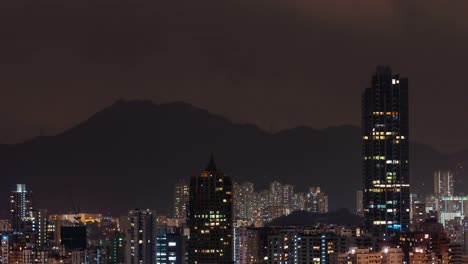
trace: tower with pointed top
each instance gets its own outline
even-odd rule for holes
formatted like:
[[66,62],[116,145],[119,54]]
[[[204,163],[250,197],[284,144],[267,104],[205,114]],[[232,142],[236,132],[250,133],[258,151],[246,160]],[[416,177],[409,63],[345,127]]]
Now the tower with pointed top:
[[189,263],[212,263],[229,264],[233,263],[233,240],[232,205],[232,183],[231,178],[226,176],[218,169],[212,156],[204,171],[198,176],[192,177],[190,181],[190,195],[188,213],[188,225],[190,229],[189,252]]

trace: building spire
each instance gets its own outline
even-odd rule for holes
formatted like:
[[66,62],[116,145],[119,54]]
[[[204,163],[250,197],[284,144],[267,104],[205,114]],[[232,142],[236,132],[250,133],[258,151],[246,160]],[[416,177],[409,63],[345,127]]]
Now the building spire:
[[205,171],[217,171],[217,167],[215,162],[214,160],[214,156],[212,152],[210,158],[210,159],[205,169]]

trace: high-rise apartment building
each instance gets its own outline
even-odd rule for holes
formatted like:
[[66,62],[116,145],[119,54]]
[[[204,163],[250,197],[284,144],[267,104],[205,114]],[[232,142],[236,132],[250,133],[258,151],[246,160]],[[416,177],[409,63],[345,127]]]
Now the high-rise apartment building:
[[32,231],[32,213],[33,209],[32,198],[32,192],[28,191],[25,184],[17,184],[15,189],[11,192],[10,199],[10,208],[11,224],[13,231],[18,232],[27,232]]
[[185,180],[181,179],[176,183],[174,193],[174,218],[180,219],[184,219],[185,221],[187,214],[187,208],[189,200],[189,185]]
[[126,240],[126,253],[125,255],[126,259],[125,263],[128,264],[148,263],[152,264],[155,263],[155,256],[156,258],[155,249],[156,221],[156,213],[152,210],[141,210],[138,209],[129,211],[128,218],[128,225],[125,236]]
[[48,228],[47,211],[46,209],[39,209],[33,211],[34,227],[36,231],[35,240],[36,247],[37,246],[46,246],[48,242],[47,235]]
[[4,219],[0,219],[0,232],[8,232],[12,231],[10,220]]
[[309,193],[307,194],[307,198],[305,206],[307,211],[314,213],[327,213],[328,211],[328,195],[321,191],[320,187],[310,187],[309,189]]
[[379,66],[372,78],[371,87],[366,89],[362,97],[362,153],[364,190],[364,210],[367,231],[375,233],[393,233],[408,230],[410,219],[409,165],[408,88],[408,80],[399,76],[398,74],[394,75],[389,67]]
[[254,184],[249,182],[245,182],[240,184],[236,183],[233,184],[233,200],[234,216],[236,220],[243,220],[247,221],[247,223],[251,224],[254,222],[255,218],[256,203],[254,189]]
[[295,193],[294,196],[293,207],[293,211],[296,211],[300,210],[301,211],[305,209],[306,196],[304,193],[300,192],[299,193]]
[[282,198],[282,203],[286,210],[287,215],[293,211],[294,203],[294,187],[293,185],[285,184],[283,185]]
[[415,201],[412,206],[413,206],[412,213],[413,213],[412,220],[413,225],[419,225],[423,224],[427,216],[426,211],[425,204],[418,201]]
[[438,196],[453,196],[454,194],[454,180],[453,173],[450,171],[443,171],[439,170],[434,172],[434,194]]
[[186,250],[186,240],[187,236],[185,236],[182,229],[173,227],[161,227],[158,229],[158,233],[156,237],[156,264],[183,264],[187,263],[185,254]]
[[233,263],[233,226],[232,203],[232,185],[231,178],[226,176],[218,170],[212,156],[205,170],[198,176],[192,177],[190,183],[190,194],[188,220],[188,225],[190,229],[189,252],[189,263],[198,264],[212,263],[227,264]]
[[328,213],[328,195],[321,191],[320,187],[312,187],[307,194],[300,192],[298,193],[294,192],[294,186],[275,181],[270,183],[268,189],[259,192],[255,192],[253,184],[248,182],[233,184],[233,211],[235,224],[248,226],[253,225],[259,227],[273,220],[282,216],[287,215],[295,211],[307,210],[311,212],[320,213]]
[[362,216],[364,216],[363,199],[363,192],[362,190],[358,190],[356,194],[356,211],[357,215]]
[[1,236],[1,257],[2,263],[10,263],[9,252],[10,254],[10,244],[9,237],[6,235],[2,235],[4,236]]
[[283,206],[283,186],[280,182],[274,181],[275,182],[271,182],[269,186],[269,206]]

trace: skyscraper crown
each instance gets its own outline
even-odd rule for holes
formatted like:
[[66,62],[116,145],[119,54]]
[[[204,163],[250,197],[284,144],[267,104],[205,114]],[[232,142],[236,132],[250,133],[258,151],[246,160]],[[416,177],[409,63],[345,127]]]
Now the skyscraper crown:
[[380,65],[376,67],[376,71],[375,74],[378,75],[390,75],[390,76],[392,75],[392,71],[390,67],[391,66],[389,66]]
[[214,156],[212,153],[209,161],[205,169],[205,171],[211,171],[209,172],[218,171],[216,164],[214,160]]

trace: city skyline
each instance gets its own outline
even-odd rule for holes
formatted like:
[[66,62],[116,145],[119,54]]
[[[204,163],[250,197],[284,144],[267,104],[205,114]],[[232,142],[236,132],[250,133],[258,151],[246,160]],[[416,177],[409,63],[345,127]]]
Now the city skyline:
[[[231,190],[230,179],[221,173],[212,158],[200,176],[192,177],[190,192],[190,221],[171,217],[148,209],[131,209],[126,217],[116,218],[99,214],[82,213],[49,215],[44,208],[19,221],[31,228],[11,233],[12,226],[2,221],[0,227],[2,253],[2,260],[11,263],[22,257],[25,264],[39,263],[48,264],[57,261],[74,264],[86,263],[93,264],[153,263],[168,264],[191,263],[191,249],[204,254],[225,256],[217,248],[208,250],[221,241],[231,241],[234,255],[223,260],[203,257],[202,263],[270,263],[281,260],[295,263],[340,264],[351,263],[364,264],[367,259],[381,260],[383,264],[400,263],[416,258],[423,264],[428,264],[435,259],[442,261],[460,261],[466,258],[468,252],[466,227],[468,223],[464,218],[468,211],[468,196],[460,196],[453,188],[454,178],[451,171],[434,171],[433,194],[422,199],[415,194],[411,194],[411,229],[395,231],[369,229],[368,233],[363,230],[363,222],[345,221],[353,214],[338,212],[315,216],[315,220],[300,212],[285,211],[284,215],[274,216],[283,219],[270,226],[266,223],[256,226],[250,224],[238,209],[246,207],[236,205],[248,201],[264,201],[252,196],[255,187],[249,183],[243,183]],[[272,182],[266,199],[274,208],[286,205],[296,206],[297,202],[289,198],[296,196],[291,185]],[[32,193],[29,187],[19,183],[12,191],[21,200],[27,192]],[[175,184],[174,195],[184,197],[185,185],[180,181]],[[320,187],[310,187],[310,194],[321,194]],[[234,200],[232,205],[219,207],[230,199]],[[58,247],[64,247],[65,255],[54,250]],[[333,220],[324,220],[335,214],[341,218]],[[36,212],[29,206],[21,211]],[[33,198],[29,195],[28,202],[33,205]],[[175,199],[174,207],[181,207]],[[310,220],[304,222],[298,216]],[[233,230],[234,234],[229,235],[228,230]],[[264,242],[271,246],[263,248]],[[105,242],[96,239],[102,236]],[[284,223],[288,215],[293,216]],[[201,231],[202,236],[193,235]],[[332,223],[339,220],[342,224]],[[17,215],[13,209],[12,216]],[[5,247],[11,249],[6,253]]]
[[410,0],[134,0],[130,1],[110,0],[0,0],[0,231],[0,264],[436,264],[468,264],[468,122],[464,122],[467,110],[468,88],[465,78],[468,54],[468,1]]

